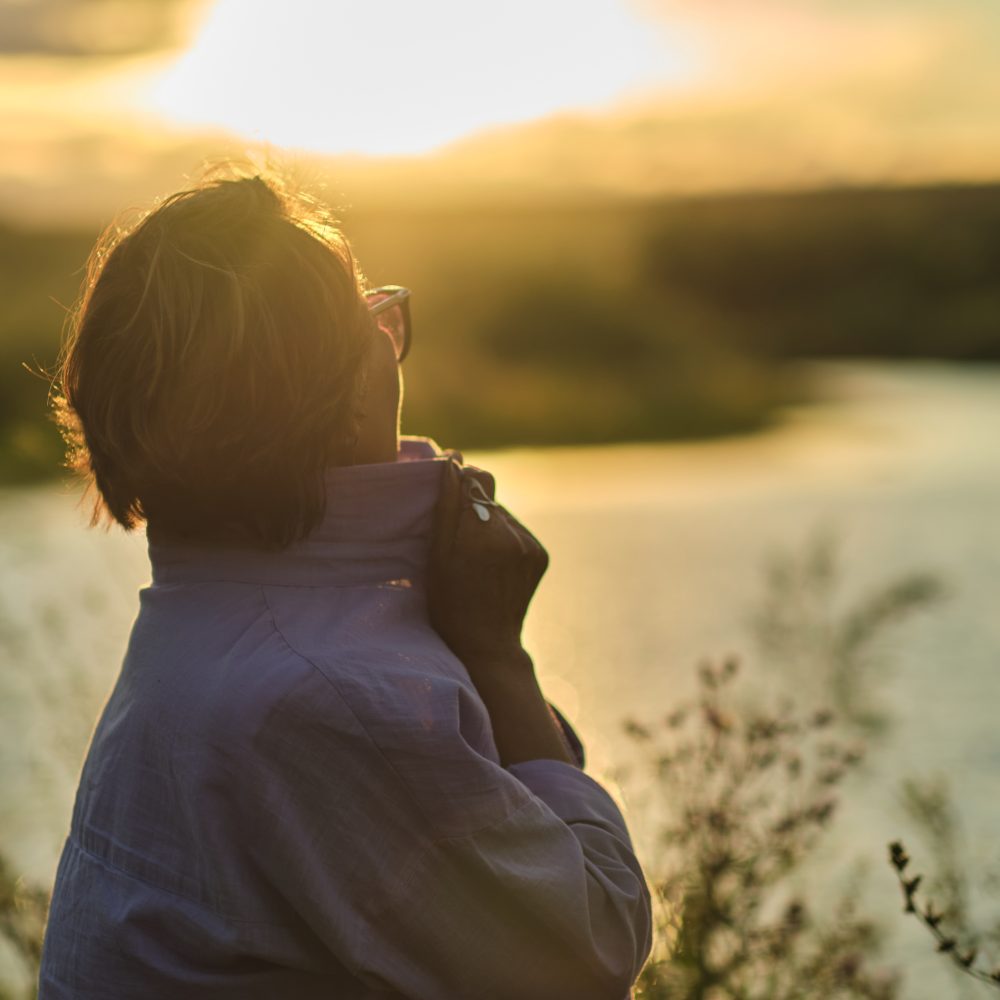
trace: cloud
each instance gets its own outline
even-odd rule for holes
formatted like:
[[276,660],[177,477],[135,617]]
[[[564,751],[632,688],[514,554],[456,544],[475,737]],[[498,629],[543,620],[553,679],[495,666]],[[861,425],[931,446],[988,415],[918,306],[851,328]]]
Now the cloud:
[[635,9],[661,30],[682,29],[694,34],[714,65],[717,85],[746,93],[781,92],[787,88],[853,82],[894,87],[911,84],[921,90],[928,83],[947,92],[972,71],[980,77],[999,74],[995,48],[1000,41],[1000,6],[972,0],[953,0],[948,4],[927,0],[639,0],[630,0]]
[[[668,46],[688,42],[705,68],[686,87],[670,86],[605,112],[567,114],[466,139],[434,157],[402,161],[337,160],[331,177],[360,204],[415,193],[452,200],[456,192],[530,192],[561,197],[574,194],[642,195],[749,188],[993,180],[1000,176],[1000,6],[973,0],[764,0],[621,0],[647,16],[641,27],[653,42],[661,31]],[[0,168],[0,211],[64,221],[74,211],[82,218],[100,217],[150,191],[176,188],[185,158],[189,168],[206,152],[238,137],[192,133],[137,114],[137,97],[178,60],[172,55],[130,59],[0,59],[0,134],[7,136]],[[93,32],[95,9],[115,10],[112,0],[0,0],[0,42],[11,49],[13,11],[31,8],[35,33],[32,52],[53,52],[51,36],[41,47],[40,11],[86,10]],[[281,32],[226,30],[225,37],[241,57],[263,55],[280,42]],[[127,0],[153,20],[172,11],[184,29],[182,11],[208,10],[196,0]],[[201,93],[216,95],[223,59],[208,59]],[[276,101],[292,76],[276,74],[271,64]],[[375,0],[352,0],[368,17]],[[444,62],[438,59],[426,73],[442,75]],[[350,77],[366,81],[364,61]],[[476,59],[490,48],[486,43],[472,51]],[[231,0],[231,6],[242,13],[244,0]],[[77,41],[77,52],[96,52]],[[372,65],[376,80],[385,62]],[[304,58],[305,69],[319,57]]]
[[0,55],[40,55],[64,57],[125,56],[177,47],[185,42],[195,13],[203,6],[203,0],[0,0]]

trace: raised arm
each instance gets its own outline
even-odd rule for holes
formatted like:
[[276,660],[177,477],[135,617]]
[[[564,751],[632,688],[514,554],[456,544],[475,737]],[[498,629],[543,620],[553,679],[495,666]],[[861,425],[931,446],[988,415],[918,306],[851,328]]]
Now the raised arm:
[[[624,1000],[651,948],[650,895],[620,810],[606,790],[580,768],[559,758],[537,758],[501,765],[481,752],[479,736],[490,721],[474,692],[454,678],[424,678],[416,688],[405,673],[386,683],[365,702],[367,688],[329,680],[330,671],[317,669],[295,683],[296,695],[273,712],[249,752],[233,756],[232,782],[239,784],[243,813],[239,820],[253,864],[287,909],[287,926],[304,925],[327,953],[372,987],[426,1000]],[[411,705],[408,715],[390,714],[393,705]]]
[[[553,985],[553,996],[624,996],[649,953],[651,942],[650,897],[623,819],[605,790],[582,770],[562,728],[539,688],[531,659],[521,646],[521,629],[526,610],[549,562],[547,554],[535,537],[497,502],[491,474],[454,462],[446,471],[437,510],[428,591],[429,617],[440,635],[464,664],[488,712],[501,765],[528,788],[562,826],[546,829],[549,855],[537,876],[542,892],[523,882],[517,888],[526,904],[546,912],[545,892],[558,908],[572,906],[576,922],[566,933],[578,955],[576,973],[587,969],[592,991],[573,993]],[[518,851],[531,855],[514,828],[506,845],[515,866]],[[556,962],[564,954],[556,941],[549,938],[544,947]],[[571,978],[578,991],[587,987]]]

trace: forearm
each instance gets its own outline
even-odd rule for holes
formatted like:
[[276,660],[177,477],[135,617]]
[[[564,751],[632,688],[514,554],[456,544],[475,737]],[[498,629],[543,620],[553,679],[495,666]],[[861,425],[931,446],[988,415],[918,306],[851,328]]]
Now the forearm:
[[577,765],[562,729],[541,692],[530,656],[521,648],[508,653],[477,659],[476,663],[466,665],[491,718],[494,740],[503,766],[535,759],[554,759]]

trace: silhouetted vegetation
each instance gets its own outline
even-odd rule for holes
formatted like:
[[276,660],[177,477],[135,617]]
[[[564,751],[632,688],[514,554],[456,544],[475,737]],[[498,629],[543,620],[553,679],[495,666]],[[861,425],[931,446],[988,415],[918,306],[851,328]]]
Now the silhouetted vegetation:
[[[28,883],[23,877],[15,875],[7,858],[0,854],[0,935],[21,967],[20,971],[31,981],[26,994],[31,997],[36,996],[35,984],[37,980],[45,926],[50,900],[50,893],[46,888]],[[0,986],[0,1000],[16,1000],[15,996],[8,993]]]
[[729,689],[738,669],[732,659],[719,667],[701,666],[699,694],[691,705],[675,707],[655,728],[630,720],[626,730],[641,744],[655,772],[650,776],[667,807],[667,819],[658,832],[662,855],[658,858],[655,878],[657,935],[653,954],[641,974],[637,992],[641,1000],[728,1000],[789,1000],[804,996],[890,1000],[898,995],[899,974],[871,968],[882,936],[877,925],[857,912],[857,884],[849,877],[837,900],[816,902],[789,889],[788,876],[809,855],[836,812],[836,788],[862,759],[863,751],[828,736],[833,714],[822,710],[800,717],[788,701],[774,710],[749,709],[736,702]]
[[751,616],[751,631],[763,663],[769,668],[780,671],[790,687],[833,706],[843,726],[870,739],[884,735],[891,720],[878,695],[887,678],[888,658],[886,644],[891,627],[942,599],[947,592],[943,582],[932,573],[917,571],[906,573],[846,604],[838,590],[842,579],[835,535],[822,531],[815,533],[799,551],[775,551],[767,562],[762,598]]
[[913,189],[845,190],[689,201],[659,208],[651,219],[644,251],[644,275],[661,290],[665,300],[702,302],[717,318],[732,345],[769,357],[829,356],[930,357],[977,360],[1000,358],[1000,186]]
[[[637,985],[638,1000],[779,1000],[799,997],[894,999],[902,994],[904,963],[882,964],[884,928],[864,914],[861,891],[869,857],[839,857],[838,888],[807,891],[798,877],[837,816],[845,783],[865,779],[862,765],[871,752],[867,712],[887,675],[888,651],[881,641],[889,628],[939,595],[944,588],[934,575],[910,573],[886,581],[841,609],[842,574],[834,534],[816,531],[802,547],[775,553],[766,571],[764,594],[751,621],[763,667],[778,663],[790,681],[769,694],[762,673],[751,679],[735,660],[700,665],[695,696],[650,720],[627,719],[624,728],[636,743],[640,765],[619,768],[618,775],[633,794],[634,825],[651,827],[657,836],[646,864],[654,891],[655,947]],[[940,786],[912,780],[903,786],[906,811],[927,833],[936,858],[948,873],[949,899],[963,898],[954,873],[955,829],[942,816]],[[847,714],[828,707],[842,699]],[[809,676],[818,678],[815,688],[801,684]]]
[[[398,282],[414,288],[415,349],[407,364],[406,429],[460,447],[687,438],[751,431],[765,425],[780,407],[807,392],[783,363],[789,359],[834,355],[1000,359],[1000,186],[898,190],[858,190],[610,203],[352,209],[343,212],[343,225],[373,283]],[[45,416],[46,383],[23,368],[54,364],[65,307],[75,300],[94,233],[0,230],[0,480],[10,482],[52,474],[58,467],[62,442]]]
[[[913,915],[928,931],[937,951],[955,973],[955,991],[962,991],[970,978],[1000,990],[1000,920],[996,912],[997,891],[1000,886],[1000,859],[985,860],[965,844],[958,809],[948,777],[941,773],[905,778],[901,784],[901,804],[908,819],[922,840],[930,871],[917,875],[910,867],[910,857],[901,840],[889,844],[889,860],[896,873],[903,896],[903,911]],[[986,916],[985,897],[990,897],[992,916]]]
[[[889,844],[889,860],[896,873],[904,898],[904,912],[912,914],[927,928],[936,943],[936,950],[952,962],[955,967],[972,978],[1000,990],[1000,966],[994,957],[992,972],[983,968],[984,961],[981,952],[981,943],[984,935],[971,929],[965,911],[939,909],[931,899],[923,903],[921,888],[924,877],[920,874],[906,873],[910,858],[901,840]],[[997,939],[997,927],[990,936],[995,949]]]
[[66,308],[74,301],[84,274],[82,268],[96,234],[23,231],[0,226],[0,407],[0,482],[17,482],[55,473],[61,458],[61,441],[54,427],[46,420],[48,384],[43,380],[28,373],[24,366],[51,365],[56,357]]

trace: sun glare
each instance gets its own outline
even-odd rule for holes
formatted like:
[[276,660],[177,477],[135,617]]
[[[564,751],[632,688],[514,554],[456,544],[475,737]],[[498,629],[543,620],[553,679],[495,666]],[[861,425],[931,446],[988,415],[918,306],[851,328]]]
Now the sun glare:
[[476,130],[537,118],[562,110],[603,107],[616,100],[688,80],[698,68],[690,49],[667,38],[661,27],[643,19],[622,0],[539,3],[529,0],[508,0],[503,4],[477,4],[462,0],[357,0],[351,3],[317,3],[311,0],[216,0],[192,46],[156,81],[142,104],[176,123],[221,127],[267,143],[326,153],[403,154],[425,152]]

